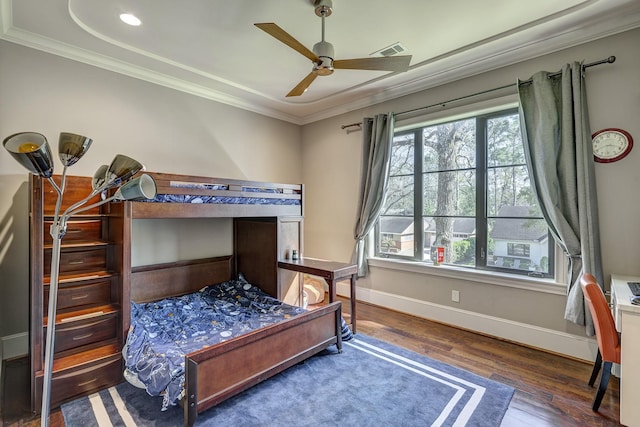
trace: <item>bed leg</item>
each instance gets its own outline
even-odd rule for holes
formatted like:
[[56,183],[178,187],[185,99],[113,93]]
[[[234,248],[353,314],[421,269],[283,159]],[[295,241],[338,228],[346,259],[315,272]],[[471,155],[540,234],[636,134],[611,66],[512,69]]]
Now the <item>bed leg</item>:
[[185,362],[185,393],[184,416],[184,427],[192,427],[195,423],[198,414],[197,409],[198,400],[197,395],[197,363],[192,360],[187,358]]
[[341,305],[336,311],[336,339],[337,337],[336,346],[339,353],[342,353],[342,322]]

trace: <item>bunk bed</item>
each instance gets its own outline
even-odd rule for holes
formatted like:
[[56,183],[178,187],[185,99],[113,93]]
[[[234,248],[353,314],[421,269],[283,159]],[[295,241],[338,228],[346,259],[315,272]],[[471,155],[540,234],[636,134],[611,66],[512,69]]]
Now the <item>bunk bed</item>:
[[[114,207],[114,214],[122,218],[123,225],[122,320],[123,343],[131,324],[131,307],[171,297],[191,294],[211,285],[236,280],[239,274],[249,272],[248,282],[261,288],[272,297],[280,299],[284,293],[278,280],[263,288],[261,280],[267,282],[278,275],[277,260],[287,255],[278,226],[289,224],[288,219],[293,219],[297,249],[301,249],[301,220],[303,213],[303,187],[299,185],[280,184],[156,173],[148,173],[155,179],[159,195],[152,201],[136,201],[124,202]],[[335,302],[320,308],[303,312],[236,337],[185,354],[183,407],[185,427],[193,425],[198,414],[332,345],[342,346],[342,319],[340,302]],[[131,220],[154,218],[212,218],[217,217],[234,217],[234,253],[227,256],[142,266],[131,267]],[[290,235],[286,244],[292,244]],[[272,241],[265,245],[266,237]]]

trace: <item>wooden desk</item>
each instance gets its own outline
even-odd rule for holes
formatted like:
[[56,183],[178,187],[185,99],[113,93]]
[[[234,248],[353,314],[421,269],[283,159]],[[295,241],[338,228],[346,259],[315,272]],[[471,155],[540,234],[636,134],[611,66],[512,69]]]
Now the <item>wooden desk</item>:
[[631,304],[630,299],[632,294],[626,282],[640,282],[640,277],[616,275],[612,273],[611,280],[611,292],[616,328],[621,334],[620,392],[620,423],[629,427],[640,426],[640,406],[638,402],[640,395],[638,388],[640,381],[640,306]]
[[319,276],[327,281],[329,289],[329,302],[333,302],[336,298],[336,282],[349,278],[350,280],[350,312],[352,333],[356,334],[356,284],[358,269],[356,264],[343,263],[306,257],[296,260],[282,260],[278,262],[278,267],[284,269]]

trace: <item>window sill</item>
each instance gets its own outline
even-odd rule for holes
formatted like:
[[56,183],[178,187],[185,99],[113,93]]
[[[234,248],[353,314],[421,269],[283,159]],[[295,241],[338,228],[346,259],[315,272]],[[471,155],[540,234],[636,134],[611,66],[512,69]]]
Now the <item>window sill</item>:
[[525,276],[511,275],[497,272],[469,269],[447,265],[435,266],[418,262],[395,259],[382,258],[368,257],[369,266],[386,269],[417,273],[427,275],[445,277],[476,282],[489,285],[503,286],[559,295],[566,295],[566,284],[559,283],[551,279],[544,279]]

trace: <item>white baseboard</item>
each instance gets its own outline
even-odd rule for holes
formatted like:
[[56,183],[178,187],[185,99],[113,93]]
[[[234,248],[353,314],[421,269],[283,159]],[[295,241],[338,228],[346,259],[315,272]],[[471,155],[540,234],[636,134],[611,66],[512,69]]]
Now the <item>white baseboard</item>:
[[0,337],[1,361],[28,355],[28,346],[29,336],[27,332]]
[[[357,299],[365,302],[399,311],[405,313],[474,331],[571,357],[589,361],[593,361],[597,352],[597,342],[593,339],[500,318],[432,303],[385,292],[361,288],[357,288]],[[28,355],[28,333],[24,332],[0,338],[0,361]],[[349,297],[349,284],[339,282],[336,290],[339,295]]]
[[[533,347],[579,359],[590,361],[594,361],[597,351],[597,342],[593,339],[491,316],[447,306],[436,304],[430,302],[370,289],[357,288],[356,294],[358,300],[428,319]],[[337,283],[337,293],[342,296],[348,297],[350,292],[348,283]]]

